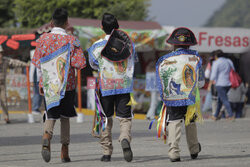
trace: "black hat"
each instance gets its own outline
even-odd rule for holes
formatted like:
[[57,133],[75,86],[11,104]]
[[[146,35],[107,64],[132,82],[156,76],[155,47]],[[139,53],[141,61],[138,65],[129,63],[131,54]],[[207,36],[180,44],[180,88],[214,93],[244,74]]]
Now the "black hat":
[[101,54],[104,57],[111,61],[117,62],[125,60],[132,54],[132,42],[129,37],[124,31],[116,29],[114,29],[111,34],[109,39],[102,51]]
[[195,36],[193,32],[187,28],[183,27],[179,27],[181,28],[176,28],[167,40],[166,42],[173,45],[196,45],[197,43],[196,37]]

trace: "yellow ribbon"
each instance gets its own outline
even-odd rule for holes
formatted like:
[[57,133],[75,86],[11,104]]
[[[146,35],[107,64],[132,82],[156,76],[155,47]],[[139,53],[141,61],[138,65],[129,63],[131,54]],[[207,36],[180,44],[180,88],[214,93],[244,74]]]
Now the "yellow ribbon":
[[191,120],[196,116],[195,120],[193,121],[197,122],[197,121],[201,123],[203,122],[203,119],[202,114],[200,108],[200,96],[199,89],[198,86],[196,89],[196,93],[195,104],[188,106],[186,115],[185,116],[185,124],[186,126],[189,125]]
[[133,93],[130,93],[130,100],[127,105],[134,106],[138,104],[134,98],[134,97]]

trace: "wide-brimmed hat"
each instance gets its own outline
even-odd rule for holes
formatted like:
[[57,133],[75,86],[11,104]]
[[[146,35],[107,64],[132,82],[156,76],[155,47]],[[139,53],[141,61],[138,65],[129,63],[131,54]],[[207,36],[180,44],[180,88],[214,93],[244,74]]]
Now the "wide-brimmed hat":
[[184,27],[180,27],[175,29],[167,40],[166,42],[173,45],[196,45],[197,43],[197,42],[196,38],[194,34],[190,29]]
[[104,58],[106,58],[111,61],[118,62],[125,60],[132,54],[133,50],[132,46],[132,42],[126,32],[123,31],[118,29],[114,29],[111,34],[109,39],[102,51],[101,54]]

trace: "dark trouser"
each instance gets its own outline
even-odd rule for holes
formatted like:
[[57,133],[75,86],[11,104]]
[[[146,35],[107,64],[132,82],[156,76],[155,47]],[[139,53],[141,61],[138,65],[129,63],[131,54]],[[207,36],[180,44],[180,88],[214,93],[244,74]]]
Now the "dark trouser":
[[234,102],[236,103],[230,102],[232,110],[236,112],[235,114],[235,118],[241,118],[242,116],[242,112],[244,104],[243,102]]
[[232,117],[233,115],[232,110],[230,104],[228,100],[227,94],[231,86],[225,86],[227,87],[220,86],[216,86],[216,89],[218,93],[218,104],[216,109],[216,113],[213,115],[216,117],[218,117],[218,115],[222,106],[222,104],[224,105],[228,113],[228,117]]
[[131,111],[131,106],[129,105],[127,105],[130,100],[130,94],[128,93],[126,94],[121,94],[106,96],[101,96],[100,98],[101,104],[105,113],[107,117],[112,117],[114,114],[115,111],[117,117],[124,118],[132,118],[133,116],[132,112]]

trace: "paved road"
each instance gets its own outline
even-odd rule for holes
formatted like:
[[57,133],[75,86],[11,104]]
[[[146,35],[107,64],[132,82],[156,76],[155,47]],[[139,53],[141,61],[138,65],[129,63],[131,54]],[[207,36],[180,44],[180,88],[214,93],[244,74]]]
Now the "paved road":
[[[60,123],[56,122],[55,133],[52,143],[52,158],[50,163],[46,163],[42,160],[40,152],[41,150],[41,139],[42,125],[37,117],[37,123],[31,124],[26,123],[26,114],[11,114],[12,124],[6,125],[0,120],[0,167],[40,167],[44,166],[48,167],[52,166],[59,167],[63,166],[82,167],[117,167],[143,167],[147,166],[166,167],[199,167],[203,166],[208,167],[250,167],[250,119],[243,119],[230,122],[223,120],[215,122],[211,121],[205,121],[203,125],[198,125],[198,134],[200,142],[202,146],[202,150],[197,160],[191,160],[186,144],[184,131],[182,131],[183,135],[181,141],[180,146],[182,150],[181,155],[181,162],[173,163],[170,162],[167,155],[168,146],[161,140],[156,138],[156,130],[147,130],[149,121],[143,120],[133,120],[133,136],[132,147],[134,154],[134,160],[130,163],[124,162],[122,155],[122,151],[118,142],[119,129],[113,129],[114,149],[111,162],[106,163],[100,162],[101,153],[101,149],[97,139],[90,136],[90,131],[92,123],[92,116],[86,116],[83,123],[77,123],[73,118],[71,122],[71,135],[70,155],[73,162],[65,164],[62,164],[60,160],[59,127]],[[119,127],[118,121],[114,121],[114,127]]]

